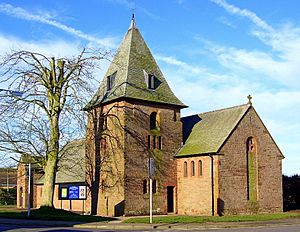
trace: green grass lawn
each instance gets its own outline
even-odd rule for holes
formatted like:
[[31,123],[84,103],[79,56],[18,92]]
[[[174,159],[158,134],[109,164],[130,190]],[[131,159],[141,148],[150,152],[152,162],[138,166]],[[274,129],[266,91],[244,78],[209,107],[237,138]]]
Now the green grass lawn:
[[14,205],[0,205],[0,211],[1,209],[2,208],[15,208],[18,206]]
[[[111,221],[116,219],[113,218],[96,216],[84,215],[80,215],[72,212],[59,209],[39,208],[41,209],[35,209],[31,210],[31,214],[30,219],[40,220],[55,221],[66,221],[87,222],[106,222]],[[0,217],[2,218],[19,219],[27,219],[27,211],[25,210],[20,210],[5,208],[0,208]]]
[[[153,217],[153,223],[194,223],[217,222],[235,222],[258,221],[263,221],[281,219],[296,217],[300,217],[300,213],[294,213],[289,213],[267,214],[248,215],[230,216],[214,217],[206,216],[208,217],[202,216],[157,216]],[[136,218],[132,218],[122,221],[125,223],[149,223],[149,217],[134,217]]]

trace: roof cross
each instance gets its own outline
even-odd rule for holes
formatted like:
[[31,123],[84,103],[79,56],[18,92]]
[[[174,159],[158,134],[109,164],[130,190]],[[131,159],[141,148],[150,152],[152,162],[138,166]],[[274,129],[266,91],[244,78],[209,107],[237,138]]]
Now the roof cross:
[[248,100],[248,105],[249,103],[252,107],[252,103],[251,99],[252,101],[252,96],[250,94],[247,96]]

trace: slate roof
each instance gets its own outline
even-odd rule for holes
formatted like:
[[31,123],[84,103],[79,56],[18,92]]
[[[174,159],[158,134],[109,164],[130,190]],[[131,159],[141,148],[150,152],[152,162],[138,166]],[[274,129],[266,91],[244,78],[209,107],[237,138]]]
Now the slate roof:
[[[208,112],[197,115],[189,116],[182,119],[183,123],[183,130],[186,135],[186,141],[175,157],[181,157],[193,155],[197,155],[213,153],[217,153],[223,144],[235,127],[245,114],[251,106],[250,104],[242,105],[224,109]],[[189,124],[184,122],[194,122],[194,126]]]
[[[88,110],[104,103],[110,102],[120,98],[126,98],[147,101],[158,103],[175,105],[181,108],[187,107],[174,95],[157,64],[143,38],[135,24],[134,18],[133,18],[130,26],[107,71],[96,93],[88,104],[84,108],[84,110]],[[156,84],[159,86],[154,90],[148,89],[148,74],[155,75],[157,78]],[[107,91],[107,77],[114,74],[115,74],[115,79],[111,90]]]
[[[67,144],[62,150],[59,155],[60,159],[58,163],[58,171],[57,171],[55,183],[57,184],[62,183],[70,183],[85,182],[85,140],[83,139],[78,139],[80,140],[75,140]],[[43,184],[43,177],[42,175],[39,179],[35,180],[35,184]]]

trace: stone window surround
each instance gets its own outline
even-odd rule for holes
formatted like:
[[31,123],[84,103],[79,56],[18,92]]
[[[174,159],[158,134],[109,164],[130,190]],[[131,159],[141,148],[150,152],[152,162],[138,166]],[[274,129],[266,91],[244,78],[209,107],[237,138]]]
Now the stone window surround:
[[[203,161],[200,159],[193,159],[191,160],[184,160],[183,163],[183,177],[196,177],[200,178],[203,177]],[[198,163],[197,174],[196,171],[196,167],[195,163]],[[189,176],[189,171],[188,167],[191,167],[190,174]],[[194,164],[194,173],[192,169],[193,167],[193,162]]]
[[[145,194],[149,193],[150,189],[150,181],[149,183],[148,179],[149,178],[143,180],[143,194]],[[157,193],[158,186],[158,182],[157,179],[153,178],[152,181],[152,193],[155,194]]]

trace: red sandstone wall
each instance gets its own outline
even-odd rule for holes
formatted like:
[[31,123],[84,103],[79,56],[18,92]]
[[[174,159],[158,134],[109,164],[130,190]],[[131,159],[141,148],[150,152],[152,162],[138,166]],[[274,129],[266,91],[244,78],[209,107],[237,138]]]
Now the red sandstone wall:
[[[116,209],[124,199],[124,102],[119,102],[106,105],[101,108],[97,108],[89,117],[86,135],[87,182],[91,185],[92,181],[95,186],[90,195],[91,196],[88,201],[89,212],[93,203],[97,210],[97,214],[105,216],[116,216]],[[101,139],[105,139],[105,146],[101,140]],[[106,124],[103,120],[105,116],[106,120]],[[96,129],[94,128],[95,123],[97,124]],[[103,126],[105,124],[108,126]]]
[[[258,212],[282,212],[282,173],[281,154],[264,125],[259,118],[255,111],[251,108],[250,110],[237,127],[232,134],[229,139],[220,151],[220,153],[225,155],[220,157],[219,166],[219,194],[218,198],[219,204],[219,210],[221,214],[236,214]],[[257,165],[258,169],[257,174],[257,204],[253,204],[247,200],[247,172],[246,149],[246,141],[251,136],[257,140]]]
[[141,104],[137,102],[133,102],[127,105],[128,109],[126,113],[125,123],[131,132],[126,134],[125,147],[126,151],[125,162],[125,215],[142,214],[149,214],[149,185],[147,193],[143,194],[143,180],[147,180],[149,184],[147,164],[148,160],[148,146],[147,148],[148,135],[154,136],[150,132],[150,127],[149,116],[152,112],[156,112],[159,125],[159,131],[156,136],[162,136],[162,150],[154,149],[153,151],[155,162],[155,174],[154,178],[157,182],[157,193],[153,194],[153,209],[154,213],[167,213],[167,186],[174,186],[174,212],[177,212],[177,200],[176,198],[177,184],[176,178],[177,174],[176,160],[174,160],[174,156],[181,145],[182,136],[181,131],[180,110],[155,104]]

